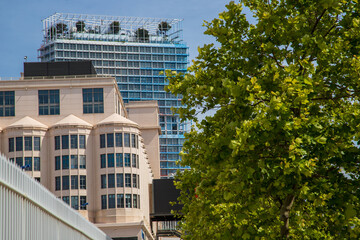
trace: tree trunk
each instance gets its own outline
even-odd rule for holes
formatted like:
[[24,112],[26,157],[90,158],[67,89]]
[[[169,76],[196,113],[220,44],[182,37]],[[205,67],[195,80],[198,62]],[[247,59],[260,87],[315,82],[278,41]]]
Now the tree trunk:
[[289,232],[289,219],[290,211],[294,202],[295,198],[295,196],[291,194],[289,194],[284,200],[280,210],[280,220],[283,221],[283,225],[281,227],[281,236],[286,239],[288,238]]

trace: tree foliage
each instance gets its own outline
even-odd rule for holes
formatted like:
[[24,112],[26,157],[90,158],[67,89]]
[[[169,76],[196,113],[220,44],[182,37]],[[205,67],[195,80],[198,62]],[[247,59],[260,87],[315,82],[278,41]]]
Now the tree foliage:
[[84,32],[85,30],[85,26],[86,26],[84,21],[78,21],[77,20],[76,25],[77,32]]
[[149,34],[148,30],[147,30],[143,28],[139,28],[135,31],[135,35],[137,39],[138,40],[144,42],[150,41],[149,40]]
[[118,34],[121,28],[120,29],[120,25],[118,21],[113,21],[110,25],[110,32],[108,33],[114,34]]
[[160,33],[164,34],[171,29],[171,25],[167,22],[166,21],[162,21],[158,26],[158,31],[159,29]]
[[[360,30],[360,7],[357,1],[334,1],[284,0],[280,1],[244,0],[239,4],[232,2],[227,5],[227,11],[220,14],[219,18],[207,23],[206,34],[214,36],[219,43],[219,48],[212,44],[202,46],[187,74],[183,75],[167,72],[170,83],[169,90],[176,94],[182,94],[185,107],[179,110],[181,118],[193,120],[197,127],[187,134],[182,163],[192,168],[178,175],[178,187],[182,190],[180,201],[183,205],[184,220],[181,225],[185,239],[360,239],[359,217],[360,153],[358,146],[360,119],[359,97],[360,89],[360,60],[359,56]],[[215,109],[215,114],[200,121],[193,114],[200,108],[202,113]],[[248,21],[243,10],[244,5],[252,12],[255,20],[253,24]]]
[[61,23],[57,23],[56,26],[56,32],[59,34],[67,33],[68,31],[68,29],[67,24],[63,23],[59,22]]

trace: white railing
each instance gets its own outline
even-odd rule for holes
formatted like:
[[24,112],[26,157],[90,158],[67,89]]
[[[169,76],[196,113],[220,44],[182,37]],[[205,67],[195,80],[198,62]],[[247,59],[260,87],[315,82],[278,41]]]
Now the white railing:
[[0,81],[11,81],[20,80],[20,77],[0,77]]
[[175,220],[173,221],[162,221],[158,222],[158,231],[173,231],[178,229],[178,225],[179,221]]
[[42,240],[49,239],[59,240],[60,239],[92,239],[107,240],[112,239],[103,232],[62,201],[58,199],[44,187],[22,171],[19,167],[7,160],[4,156],[0,155],[0,239]]

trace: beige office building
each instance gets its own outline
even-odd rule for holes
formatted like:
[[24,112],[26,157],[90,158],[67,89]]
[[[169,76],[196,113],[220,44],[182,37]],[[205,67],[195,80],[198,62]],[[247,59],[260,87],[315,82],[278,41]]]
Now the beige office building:
[[150,210],[150,191],[153,178],[160,178],[158,106],[155,101],[130,103],[125,108],[114,77],[80,76],[59,76],[57,77],[44,77],[22,78],[18,80],[0,81],[0,151],[30,175],[39,181],[58,197],[80,212],[85,218],[94,223],[108,235],[115,239],[152,239],[149,216]]

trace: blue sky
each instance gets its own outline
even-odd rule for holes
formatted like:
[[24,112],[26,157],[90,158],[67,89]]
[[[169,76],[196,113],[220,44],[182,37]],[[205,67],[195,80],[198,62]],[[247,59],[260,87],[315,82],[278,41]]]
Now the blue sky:
[[23,67],[24,56],[28,56],[28,61],[37,61],[37,49],[40,47],[42,39],[42,24],[41,20],[57,12],[93,14],[100,15],[153,17],[168,18],[179,18],[184,19],[183,26],[184,31],[183,36],[190,49],[190,59],[194,59],[197,54],[197,47],[207,43],[215,42],[213,37],[203,35],[205,29],[202,25],[204,20],[210,21],[218,16],[218,14],[226,9],[225,6],[230,0],[184,0],[180,1],[166,0],[96,0],[29,0],[0,0],[0,77],[19,77]]

